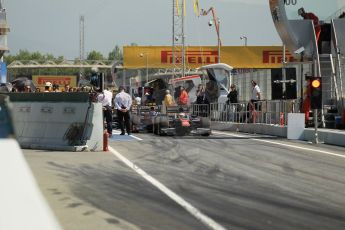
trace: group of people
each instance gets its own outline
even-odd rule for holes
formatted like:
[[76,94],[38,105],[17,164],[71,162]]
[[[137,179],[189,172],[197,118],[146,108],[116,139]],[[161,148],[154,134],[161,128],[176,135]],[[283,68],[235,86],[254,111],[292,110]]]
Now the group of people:
[[[262,100],[261,94],[261,90],[256,81],[252,80],[251,83],[252,88],[251,89],[251,97],[247,105],[247,110],[246,119],[251,118],[252,121],[254,116],[255,118],[258,109],[259,109],[258,101]],[[236,88],[236,85],[233,84],[230,86],[230,90],[227,96],[228,99],[226,103],[228,105],[236,105],[230,108],[232,108],[232,112],[235,113],[239,112],[240,109],[238,105],[239,102],[238,97],[238,92]]]
[[188,105],[189,103],[189,97],[188,93],[184,87],[182,86],[181,85],[179,95],[177,99],[177,103],[176,103],[174,98],[171,94],[170,90],[166,90],[165,93],[165,95],[163,101],[163,105],[166,106],[184,105]]
[[11,92],[22,92],[29,93],[50,92],[89,92],[91,89],[92,88],[88,86],[76,87],[72,87],[68,84],[65,84],[63,88],[60,88],[60,86],[58,84],[49,82],[45,82],[44,85],[43,91],[41,91],[41,88],[37,87],[32,87],[32,84],[25,84],[21,87],[12,87]]
[[107,131],[109,136],[112,136],[112,131],[113,113],[112,115],[113,107],[116,109],[117,113],[118,120],[121,131],[120,135],[125,135],[126,133],[131,136],[130,117],[130,109],[132,105],[132,99],[130,95],[126,93],[124,87],[120,86],[118,92],[115,97],[114,97],[112,92],[107,88],[102,91],[104,92],[99,92],[97,98],[98,102],[102,103],[103,108],[103,112],[106,124]]

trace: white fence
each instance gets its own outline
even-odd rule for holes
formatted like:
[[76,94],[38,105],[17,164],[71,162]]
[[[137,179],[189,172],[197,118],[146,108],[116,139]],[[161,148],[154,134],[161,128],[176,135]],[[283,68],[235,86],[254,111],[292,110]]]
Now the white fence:
[[213,103],[209,105],[200,105],[194,104],[192,108],[193,108],[193,114],[205,117],[210,117],[211,121],[222,122],[251,123],[257,123],[283,125],[287,125],[287,113],[299,113],[301,104],[299,100],[275,100],[273,101],[258,101],[253,103],[243,102],[234,104],[218,103]]

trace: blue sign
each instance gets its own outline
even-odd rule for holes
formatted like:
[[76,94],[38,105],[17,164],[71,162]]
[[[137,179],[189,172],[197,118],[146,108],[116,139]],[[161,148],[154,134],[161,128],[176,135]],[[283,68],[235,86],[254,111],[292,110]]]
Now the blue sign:
[[0,83],[6,83],[7,79],[7,66],[5,62],[0,62]]

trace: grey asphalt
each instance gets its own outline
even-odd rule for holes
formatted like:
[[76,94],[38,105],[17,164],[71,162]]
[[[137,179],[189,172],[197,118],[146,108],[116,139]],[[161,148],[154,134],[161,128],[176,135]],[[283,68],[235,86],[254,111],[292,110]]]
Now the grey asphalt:
[[[115,135],[109,143],[113,148],[216,222],[228,229],[345,229],[345,167],[344,148],[324,145],[315,146],[302,142],[293,142],[265,136],[255,136],[256,139],[268,140],[308,148],[328,151],[341,155],[336,156],[305,150],[291,148],[254,140],[250,136],[236,137],[219,134],[205,138],[193,137],[178,138],[154,136],[150,134],[137,134],[142,140],[128,138],[119,140]],[[181,207],[123,163],[110,152],[52,152],[36,150],[22,150],[37,180],[41,190],[64,229],[206,229],[208,228]]]

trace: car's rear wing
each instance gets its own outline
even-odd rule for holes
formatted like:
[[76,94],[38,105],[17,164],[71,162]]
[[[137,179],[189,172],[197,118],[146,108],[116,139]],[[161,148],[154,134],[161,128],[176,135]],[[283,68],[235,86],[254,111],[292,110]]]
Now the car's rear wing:
[[154,108],[154,111],[159,112],[161,111],[161,106],[156,105],[154,106],[132,106],[131,112],[135,114],[139,114],[146,113],[150,112],[152,107]]
[[179,105],[177,106],[168,106],[166,110],[168,114],[169,113],[181,113],[179,112],[189,113],[190,111],[190,106],[186,105]]

